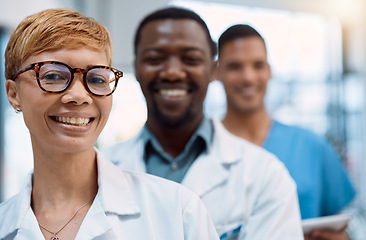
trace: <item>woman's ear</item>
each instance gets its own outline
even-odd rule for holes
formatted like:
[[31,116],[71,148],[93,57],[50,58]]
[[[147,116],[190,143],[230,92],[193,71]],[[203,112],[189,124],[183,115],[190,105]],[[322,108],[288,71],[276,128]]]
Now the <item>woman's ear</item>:
[[7,95],[9,103],[11,104],[14,109],[20,109],[20,105],[18,89],[16,82],[14,80],[8,79],[5,84],[6,90]]

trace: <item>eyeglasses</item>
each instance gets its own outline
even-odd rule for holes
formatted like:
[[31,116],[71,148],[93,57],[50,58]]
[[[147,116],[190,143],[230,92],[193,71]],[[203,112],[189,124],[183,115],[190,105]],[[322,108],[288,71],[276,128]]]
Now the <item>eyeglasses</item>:
[[39,86],[43,91],[51,93],[62,93],[70,86],[74,78],[74,73],[79,73],[83,74],[83,83],[88,92],[99,97],[111,95],[115,90],[119,79],[123,76],[123,72],[107,66],[93,66],[85,69],[79,68],[73,68],[64,63],[55,61],[45,61],[43,62],[33,63],[21,70],[15,75],[14,80],[19,75],[30,70],[34,70],[36,74],[36,78]]

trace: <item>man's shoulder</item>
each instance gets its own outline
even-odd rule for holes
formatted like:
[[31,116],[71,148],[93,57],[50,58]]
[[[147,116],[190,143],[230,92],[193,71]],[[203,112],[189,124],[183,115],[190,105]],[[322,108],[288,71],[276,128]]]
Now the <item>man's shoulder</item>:
[[[188,203],[192,198],[198,198],[195,193],[194,193],[186,187],[173,181],[168,180],[157,176],[141,172],[133,171],[129,171],[123,170],[126,177],[129,180],[132,187],[132,191],[136,194],[140,196],[148,194],[148,196],[153,196],[154,201],[163,203],[164,202],[171,204],[175,202],[177,203],[179,202],[184,205]],[[168,193],[170,194],[163,194]]]
[[299,134],[304,135],[310,137],[314,137],[316,138],[320,136],[313,131],[303,126],[299,125],[294,125],[283,123],[279,121],[275,120],[273,120],[273,127],[282,131],[296,133],[294,134]]
[[110,146],[105,147],[101,149],[100,150],[107,159],[112,162],[116,164],[119,162],[121,157],[127,158],[132,155],[136,154],[137,151],[142,151],[141,147],[142,147],[143,140],[141,138],[140,133],[131,138],[118,142]]
[[233,134],[228,131],[219,121],[214,121],[215,131],[215,137],[217,150],[221,152],[225,152],[225,156],[221,157],[227,157],[236,158],[240,162],[246,165],[252,163],[256,166],[260,166],[264,164],[272,163],[282,165],[282,163],[275,155],[261,147],[252,143],[249,141]]
[[106,147],[102,149],[102,152],[107,152],[119,150],[120,151],[127,149],[131,146],[133,146],[138,142],[142,139],[141,138],[140,134],[138,134],[130,138],[123,140],[119,141],[116,143],[112,145]]
[[318,134],[313,131],[302,126],[294,125],[290,125],[283,123],[274,120],[272,128],[273,128],[273,131],[281,132],[283,135],[287,135],[289,138],[294,137],[298,140],[310,142],[318,144],[324,144],[326,141],[325,137],[322,136]]
[[[222,163],[228,173],[228,184],[233,184],[239,188],[248,189],[253,188],[257,194],[251,195],[255,197],[262,192],[271,191],[277,187],[267,187],[269,186],[273,186],[275,182],[281,182],[282,186],[286,186],[286,191],[294,191],[295,187],[295,184],[284,164],[273,154],[263,148],[248,141],[229,132],[220,122],[216,122],[214,140],[217,142],[213,144],[212,153],[210,154],[218,156],[218,161]],[[281,192],[285,190],[281,187]],[[275,191],[279,192],[279,188]]]

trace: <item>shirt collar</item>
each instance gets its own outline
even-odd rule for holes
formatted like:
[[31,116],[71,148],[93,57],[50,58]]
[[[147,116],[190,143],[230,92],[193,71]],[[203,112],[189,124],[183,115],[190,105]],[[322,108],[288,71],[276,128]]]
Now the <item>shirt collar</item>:
[[[209,119],[205,117],[204,118],[195,132],[190,139],[187,144],[187,146],[191,144],[197,137],[201,137],[204,141],[206,146],[206,150],[208,153],[211,149],[211,146],[213,141],[214,129],[213,125],[212,120]],[[161,146],[155,137],[151,132],[145,124],[142,130],[141,135],[141,136],[143,140],[145,148],[144,147],[145,150],[148,143],[152,144],[157,151],[162,152],[163,152],[163,150]]]

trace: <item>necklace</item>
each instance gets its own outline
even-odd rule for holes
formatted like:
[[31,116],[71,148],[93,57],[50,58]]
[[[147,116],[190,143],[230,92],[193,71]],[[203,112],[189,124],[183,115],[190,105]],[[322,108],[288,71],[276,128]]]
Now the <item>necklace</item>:
[[38,222],[39,226],[48,232],[52,234],[54,235],[49,239],[52,240],[61,240],[60,237],[57,236],[57,234],[61,231],[69,224],[79,211],[80,210],[84,207],[89,203],[91,202],[93,198],[91,199],[87,202],[77,209],[70,219],[67,221],[65,225],[64,225],[58,230],[54,232],[49,230]]

